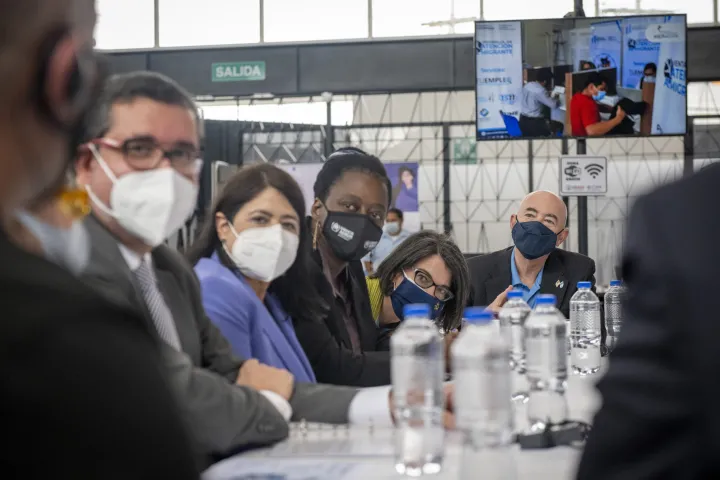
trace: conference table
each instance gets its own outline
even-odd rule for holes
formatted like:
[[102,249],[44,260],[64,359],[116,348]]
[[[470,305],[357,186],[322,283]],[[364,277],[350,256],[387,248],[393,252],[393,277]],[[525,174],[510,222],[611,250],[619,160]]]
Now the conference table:
[[[374,428],[370,426],[336,426],[316,424],[292,424],[289,438],[273,447],[246,452],[224,460],[214,465],[204,473],[203,480],[384,480],[404,478],[395,471],[393,455],[393,430],[388,428]],[[517,479],[548,480],[572,479],[582,450],[572,447],[558,447],[540,450],[521,450],[516,444],[510,451]],[[569,411],[569,419],[590,423],[601,402],[594,386],[607,365],[603,361],[603,367],[598,374],[581,377],[571,374],[568,380],[567,398]],[[427,477],[439,480],[458,480],[462,454],[462,444],[459,432],[448,432],[442,472]],[[515,431],[522,431],[527,427],[526,404],[519,403],[515,405],[516,420]],[[479,472],[476,478],[490,478]],[[491,478],[508,478],[502,474]]]

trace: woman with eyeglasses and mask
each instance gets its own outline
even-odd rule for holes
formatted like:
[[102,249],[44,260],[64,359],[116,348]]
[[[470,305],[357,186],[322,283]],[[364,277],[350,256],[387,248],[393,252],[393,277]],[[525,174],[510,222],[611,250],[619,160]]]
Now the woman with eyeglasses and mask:
[[296,336],[294,326],[309,323],[320,325],[329,308],[320,298],[314,283],[310,281],[309,235],[305,231],[305,201],[300,187],[288,173],[270,164],[264,164],[243,168],[229,180],[216,200],[210,217],[188,254],[201,284],[203,306],[208,316],[228,340],[236,354],[244,358],[254,358],[267,365],[288,370],[298,382],[315,382],[316,378],[311,365]]
[[379,326],[392,330],[403,320],[404,305],[421,303],[430,305],[433,318],[446,333],[459,327],[468,296],[469,274],[467,264],[461,251],[449,236],[428,230],[415,233],[409,237],[381,263],[376,273],[367,279],[373,315]]

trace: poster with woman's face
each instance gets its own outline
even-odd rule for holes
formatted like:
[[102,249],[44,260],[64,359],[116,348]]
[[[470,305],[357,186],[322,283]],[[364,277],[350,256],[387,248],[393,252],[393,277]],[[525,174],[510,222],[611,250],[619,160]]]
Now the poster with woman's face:
[[418,168],[418,163],[387,163],[385,167],[392,184],[392,192],[391,206],[408,213],[419,211],[418,190],[418,180],[417,176]]

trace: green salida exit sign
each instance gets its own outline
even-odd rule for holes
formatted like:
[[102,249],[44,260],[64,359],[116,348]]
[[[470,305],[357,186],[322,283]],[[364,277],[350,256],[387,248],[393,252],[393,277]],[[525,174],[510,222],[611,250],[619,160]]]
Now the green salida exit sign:
[[224,62],[212,64],[212,82],[230,82],[253,81],[261,81],[266,79],[266,66],[264,61],[254,61],[250,62]]

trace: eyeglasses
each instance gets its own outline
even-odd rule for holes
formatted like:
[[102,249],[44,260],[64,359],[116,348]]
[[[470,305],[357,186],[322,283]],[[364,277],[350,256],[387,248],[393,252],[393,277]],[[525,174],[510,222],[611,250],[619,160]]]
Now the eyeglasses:
[[454,298],[454,294],[445,286],[437,285],[429,274],[423,270],[415,268],[414,271],[414,276],[413,280],[415,284],[424,289],[428,289],[434,286],[435,287],[434,296],[441,301],[446,302]]
[[163,159],[167,158],[174,169],[184,174],[197,174],[202,163],[200,150],[191,145],[176,145],[166,151],[153,137],[133,137],[122,142],[109,138],[102,137],[89,142],[94,145],[106,147],[121,153],[129,166],[136,170],[150,170],[158,167]]

